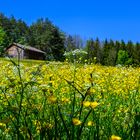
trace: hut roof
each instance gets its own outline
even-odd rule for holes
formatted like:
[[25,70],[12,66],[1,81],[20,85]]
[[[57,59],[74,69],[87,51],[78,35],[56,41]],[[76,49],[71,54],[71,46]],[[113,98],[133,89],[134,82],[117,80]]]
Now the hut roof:
[[45,54],[45,52],[33,47],[24,45],[17,43],[13,43],[6,49],[8,49],[13,45],[14,45],[22,49],[27,50],[33,51],[36,52]]

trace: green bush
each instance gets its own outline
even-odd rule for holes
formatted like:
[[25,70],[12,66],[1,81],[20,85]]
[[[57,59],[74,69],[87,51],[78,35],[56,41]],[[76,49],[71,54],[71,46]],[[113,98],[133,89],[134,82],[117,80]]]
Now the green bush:
[[64,56],[67,58],[65,59],[69,61],[67,62],[72,62],[72,63],[76,62],[81,63],[85,63],[86,58],[87,56],[87,52],[82,50],[83,49],[75,49],[74,51],[66,52],[65,52]]
[[127,52],[128,51],[123,50],[119,50],[117,60],[117,64],[126,65],[131,65],[133,62],[132,58],[129,58],[129,56]]

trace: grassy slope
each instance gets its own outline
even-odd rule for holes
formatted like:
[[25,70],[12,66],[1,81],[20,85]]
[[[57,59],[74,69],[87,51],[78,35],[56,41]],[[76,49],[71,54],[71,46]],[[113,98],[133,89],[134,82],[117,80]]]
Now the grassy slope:
[[[45,63],[47,61],[39,60],[27,59],[23,59],[21,60],[20,61],[20,62],[25,63],[36,64]],[[0,58],[0,61],[7,61],[8,62],[12,60],[16,62],[18,62],[17,58],[16,60],[15,58],[10,60],[9,58]]]

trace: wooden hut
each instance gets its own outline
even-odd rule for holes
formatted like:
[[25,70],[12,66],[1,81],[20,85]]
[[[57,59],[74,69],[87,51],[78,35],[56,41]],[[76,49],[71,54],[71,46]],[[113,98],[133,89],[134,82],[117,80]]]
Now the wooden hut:
[[32,59],[41,60],[45,59],[45,55],[46,53],[40,50],[30,46],[23,45],[16,43],[11,44],[9,47],[6,48],[6,54],[10,57],[14,58],[27,59]]

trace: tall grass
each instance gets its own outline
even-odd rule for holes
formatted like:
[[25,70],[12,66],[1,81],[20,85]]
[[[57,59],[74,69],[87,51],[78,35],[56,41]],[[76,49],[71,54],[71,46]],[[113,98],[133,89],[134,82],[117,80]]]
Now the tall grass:
[[[0,139],[13,140],[29,139],[34,140],[43,139],[56,140],[62,139],[75,140],[94,140],[118,139],[131,140],[140,139],[140,111],[139,78],[138,78],[140,70],[120,68],[106,67],[87,65],[80,65],[76,64],[74,65],[66,63],[55,63],[45,64],[43,63],[31,65],[11,60],[11,63],[8,62],[1,64],[3,72],[0,88]],[[111,71],[121,72],[123,73],[114,73]],[[120,87],[116,83],[121,83]],[[131,79],[133,77],[137,78],[134,80]],[[128,75],[131,74],[130,80]],[[116,86],[118,86],[118,90]]]

